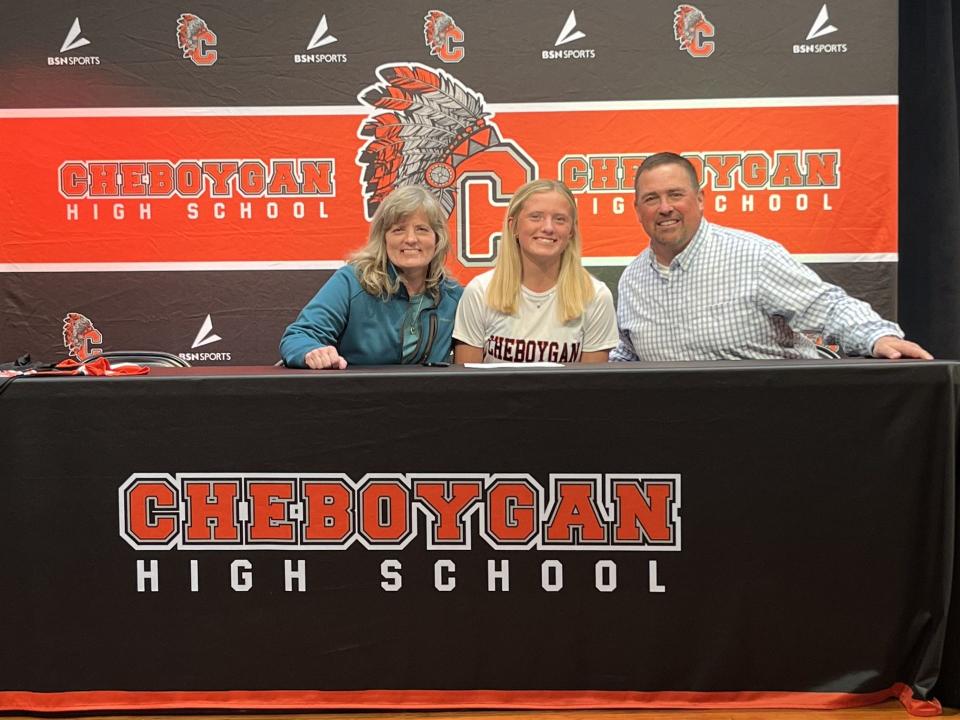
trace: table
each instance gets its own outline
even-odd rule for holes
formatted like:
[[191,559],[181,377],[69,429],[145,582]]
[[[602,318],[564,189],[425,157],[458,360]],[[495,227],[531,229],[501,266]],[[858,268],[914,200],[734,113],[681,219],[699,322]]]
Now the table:
[[[118,378],[22,378],[1,390],[0,604],[0,712],[200,709],[698,707],[843,707],[899,697],[913,713],[936,712],[933,698],[946,637],[954,648],[957,628],[947,623],[953,573],[959,363],[846,361],[632,364],[541,369],[380,368],[321,373],[270,368],[194,368]],[[956,674],[936,688],[946,700],[957,691]]]

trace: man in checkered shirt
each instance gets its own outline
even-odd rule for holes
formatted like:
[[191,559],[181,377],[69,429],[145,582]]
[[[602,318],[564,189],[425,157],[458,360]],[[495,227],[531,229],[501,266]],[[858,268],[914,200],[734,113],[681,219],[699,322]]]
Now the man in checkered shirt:
[[793,259],[782,245],[758,235],[713,224],[703,218],[703,194],[693,165],[675,153],[658,153],[647,158],[637,170],[635,204],[638,219],[650,238],[650,245],[625,270],[619,282],[618,319],[620,342],[610,355],[610,361],[658,361],[737,359],[818,358],[814,343],[802,333],[812,332],[840,345],[844,353],[887,358],[932,358],[922,347],[905,339],[898,325],[880,318],[866,303],[848,296],[842,289],[822,281],[813,271]]

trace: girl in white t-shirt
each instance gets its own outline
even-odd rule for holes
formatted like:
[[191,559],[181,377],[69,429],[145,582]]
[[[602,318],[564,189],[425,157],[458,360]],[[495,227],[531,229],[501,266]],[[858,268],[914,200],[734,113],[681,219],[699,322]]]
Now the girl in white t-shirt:
[[581,244],[576,203],[570,191],[563,183],[552,180],[535,180],[520,187],[514,194],[506,212],[497,262],[494,269],[473,279],[466,287],[458,308],[453,332],[455,362],[607,362],[609,351],[619,342],[612,296],[608,288],[584,270],[581,263]]

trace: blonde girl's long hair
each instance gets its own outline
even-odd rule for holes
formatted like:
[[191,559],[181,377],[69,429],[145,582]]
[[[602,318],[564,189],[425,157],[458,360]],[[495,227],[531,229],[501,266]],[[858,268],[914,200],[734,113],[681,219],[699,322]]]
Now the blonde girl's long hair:
[[436,237],[436,251],[428,266],[424,290],[436,301],[440,300],[441,287],[446,278],[445,263],[450,244],[445,214],[439,203],[430,191],[420,185],[408,185],[396,189],[388,195],[375,211],[371,224],[367,244],[350,258],[349,262],[355,267],[359,282],[365,291],[386,300],[393,296],[399,289],[400,277],[391,277],[389,271],[389,261],[386,248],[386,233],[389,228],[419,210],[423,210]]
[[515,315],[518,310],[522,277],[522,258],[517,237],[513,229],[526,201],[534,194],[548,192],[559,192],[569,201],[572,222],[570,239],[563,254],[557,283],[558,313],[561,322],[567,323],[580,317],[595,293],[591,277],[581,265],[581,241],[576,201],[568,188],[562,182],[546,179],[539,179],[525,184],[516,190],[507,209],[503,225],[498,257],[486,298],[487,303],[491,308],[507,315]]

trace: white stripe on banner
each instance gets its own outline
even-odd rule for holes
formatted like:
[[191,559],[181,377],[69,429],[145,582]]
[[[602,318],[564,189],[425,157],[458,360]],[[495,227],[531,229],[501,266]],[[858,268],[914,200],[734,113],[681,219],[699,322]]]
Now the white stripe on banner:
[[[0,264],[0,273],[113,272],[225,271],[336,270],[344,265],[345,261],[212,261],[208,262],[126,262],[104,263],[16,263]],[[898,253],[839,253],[835,254],[793,254],[798,261],[809,264],[824,263],[847,263],[898,262]],[[583,265],[589,267],[624,267],[633,260],[634,256],[583,257]]]
[[[487,104],[488,109],[497,112],[564,112],[622,110],[720,109],[741,108],[898,105],[898,95],[880,95],[876,96],[839,96],[732,98],[629,101],[613,101]],[[0,109],[0,118],[154,117],[221,116],[299,116],[368,115],[372,108],[357,105],[353,106],[180,107],[42,108]]]

